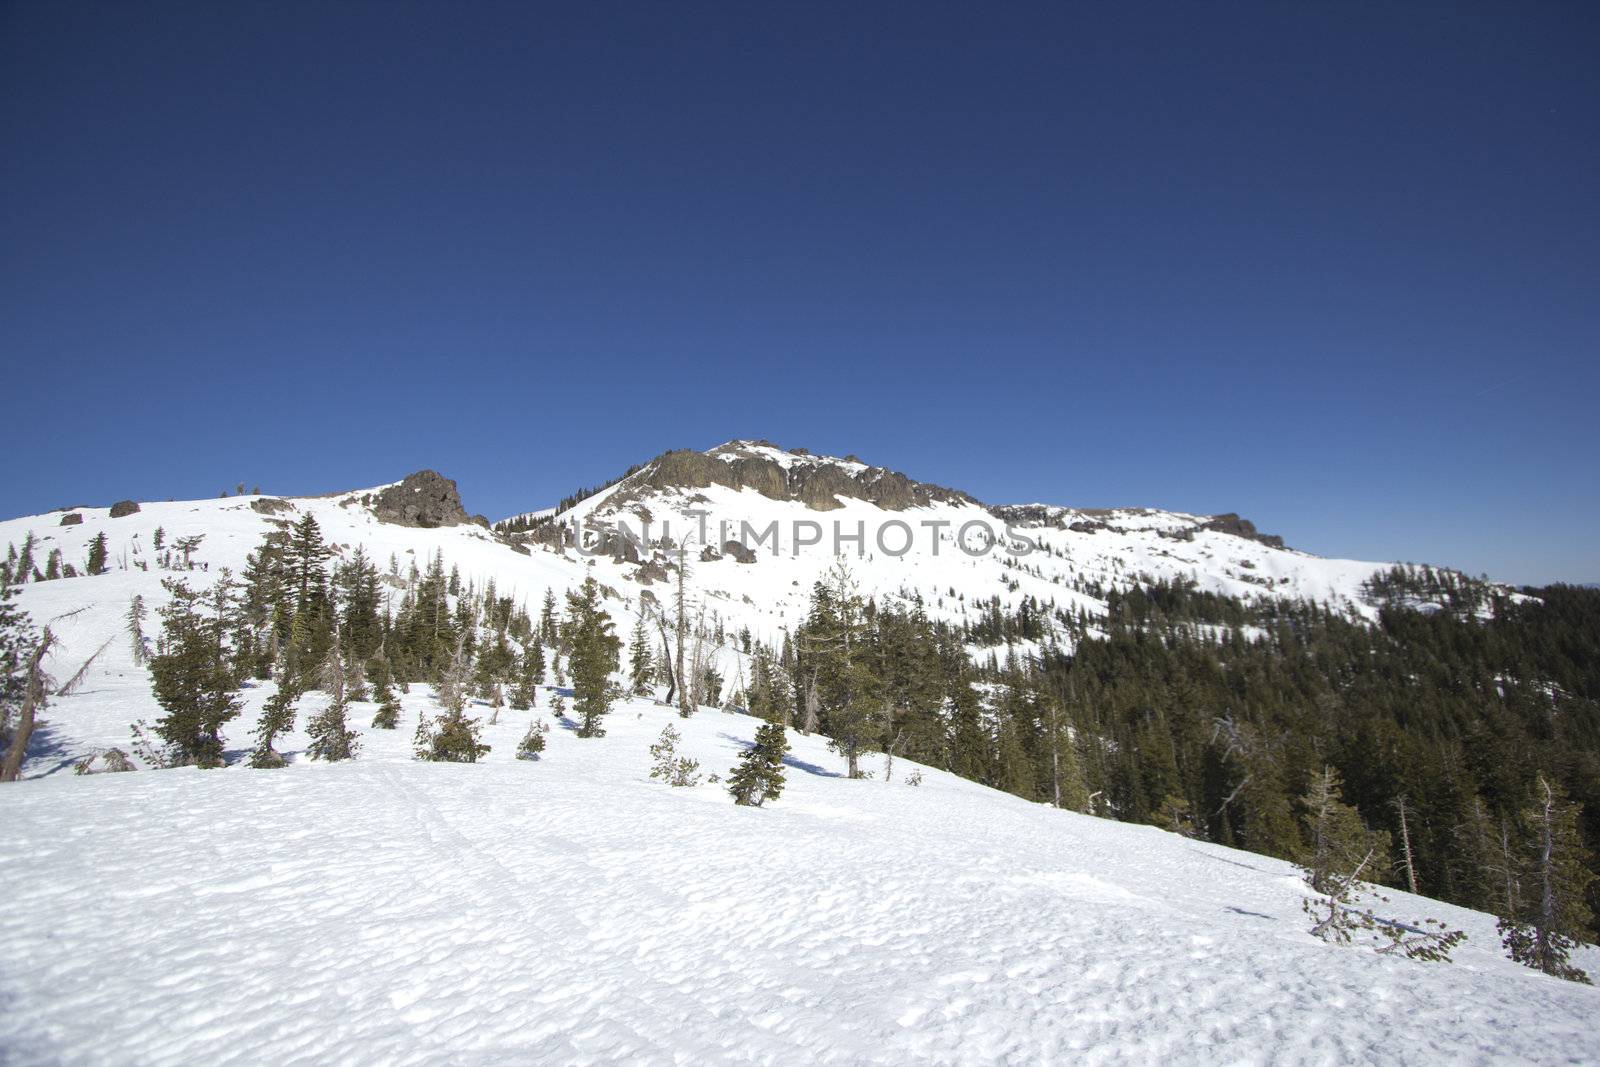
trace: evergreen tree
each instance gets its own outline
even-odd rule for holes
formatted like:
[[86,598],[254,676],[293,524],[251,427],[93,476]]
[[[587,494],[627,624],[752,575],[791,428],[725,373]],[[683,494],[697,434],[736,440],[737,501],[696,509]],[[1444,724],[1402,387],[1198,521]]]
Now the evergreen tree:
[[226,573],[210,596],[195,592],[179,579],[167,579],[162,583],[173,599],[160,609],[163,626],[156,653],[150,661],[155,697],[166,713],[156,724],[156,733],[167,744],[169,761],[208,767],[220,766],[223,761],[222,725],[239,715],[240,703],[234,692],[238,684],[225,641],[227,630],[228,581]]
[[1498,928],[1510,958],[1552,976],[1585,984],[1592,984],[1586,972],[1570,963],[1571,952],[1584,938],[1592,936],[1593,916],[1584,897],[1595,877],[1579,828],[1581,807],[1567,799],[1566,792],[1543,775],[1538,776],[1534,804],[1522,813],[1521,827],[1525,844],[1521,873],[1525,887],[1515,913],[1501,918]]
[[819,711],[819,726],[830,738],[830,746],[846,758],[849,778],[860,778],[859,756],[882,745],[883,707],[879,683],[868,661],[866,609],[842,563],[831,572],[828,583],[819,581],[814,587],[811,608],[801,636],[803,667]]
[[416,736],[416,757],[421,760],[443,762],[474,763],[491,750],[491,746],[481,743],[479,720],[467,717],[460,711],[448,712],[431,722],[425,717],[419,724]]
[[144,624],[147,617],[147,610],[142,596],[136,594],[131,600],[126,617],[126,628],[131,644],[132,659],[136,667],[144,667],[150,656],[150,643],[144,632]]
[[397,728],[400,710],[400,704],[392,686],[392,676],[386,659],[380,656],[375,662],[373,698],[378,707],[371,724],[374,728],[390,730]]
[[633,694],[644,695],[649,692],[655,668],[645,625],[643,611],[638,616],[630,638],[629,658],[630,662],[629,670]]
[[546,746],[546,738],[549,728],[547,724],[535,718],[529,725],[528,729],[519,744],[516,755],[518,759],[527,760],[538,760]]
[[531,710],[536,702],[537,690],[543,670],[542,656],[538,655],[538,645],[534,642],[529,648],[517,661],[517,681],[510,694],[510,704],[513,709],[521,711]]
[[762,725],[757,731],[754,745],[740,755],[740,763],[732,770],[729,780],[729,790],[737,805],[761,807],[767,799],[777,800],[784,784],[783,757],[788,748],[784,727],[774,721]]
[[101,531],[94,537],[89,546],[86,573],[90,575],[100,575],[105,573],[107,569],[108,553],[108,544],[106,532]]
[[307,724],[306,731],[310,740],[306,750],[310,758],[332,762],[354,758],[359,750],[358,735],[347,725],[347,702],[342,693],[333,698],[326,709],[311,719]]
[[36,580],[36,567],[34,557],[35,549],[38,543],[31,529],[25,535],[22,547],[12,569],[12,583],[20,585]]
[[293,728],[295,717],[294,705],[300,694],[291,687],[280,686],[275,694],[267,700],[259,719],[256,733],[257,745],[250,755],[248,765],[253,768],[266,769],[279,768],[285,765],[285,760],[274,748],[274,741],[278,735]]
[[669,723],[663,730],[658,739],[650,748],[653,763],[650,777],[661,780],[674,787],[692,787],[698,783],[698,761],[678,754],[677,746],[681,739],[679,732]]
[[1315,920],[1312,935],[1332,942],[1349,942],[1353,928],[1371,926],[1353,908],[1367,882],[1388,866],[1388,834],[1368,830],[1356,810],[1343,802],[1339,772],[1327,767],[1312,782],[1310,790],[1301,801],[1306,811],[1305,824],[1310,842],[1302,869],[1307,884],[1319,897],[1304,900],[1304,910]]
[[601,604],[598,584],[592,577],[586,579],[578,591],[567,595],[567,613],[562,629],[571,647],[569,663],[574,694],[574,708],[580,718],[578,737],[604,736],[601,720],[609,712],[614,694],[610,676],[618,669],[620,642],[613,632],[611,619]]

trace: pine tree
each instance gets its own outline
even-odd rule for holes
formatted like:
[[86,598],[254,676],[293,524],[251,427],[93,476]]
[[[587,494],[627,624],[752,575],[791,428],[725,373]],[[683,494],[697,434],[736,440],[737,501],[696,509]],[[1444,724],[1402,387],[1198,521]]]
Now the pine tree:
[[527,731],[520,742],[516,753],[517,759],[528,760],[538,760],[546,746],[546,738],[549,728],[547,724],[542,721],[536,719],[531,721]]
[[1306,810],[1305,823],[1311,846],[1301,867],[1307,885],[1319,896],[1304,900],[1304,911],[1314,919],[1313,936],[1338,943],[1348,943],[1353,929],[1371,927],[1354,908],[1368,880],[1388,867],[1388,834],[1367,829],[1356,810],[1343,802],[1339,772],[1328,766],[1313,781],[1302,803]]
[[1592,984],[1586,972],[1570,963],[1570,954],[1583,938],[1592,936],[1593,916],[1584,897],[1595,877],[1579,828],[1581,806],[1568,800],[1564,790],[1542,774],[1538,777],[1534,804],[1522,813],[1521,826],[1525,846],[1520,879],[1528,886],[1515,913],[1501,918],[1498,928],[1510,958],[1552,976],[1584,984]]
[[86,573],[90,575],[100,575],[106,573],[108,557],[108,544],[106,532],[101,531],[94,537],[89,546]]
[[373,728],[391,730],[397,728],[401,707],[392,685],[392,675],[386,659],[380,656],[376,661],[376,666],[373,672],[374,684],[373,699],[379,705],[372,721]]
[[137,667],[144,667],[150,656],[150,645],[142,627],[147,617],[147,611],[142,595],[135,595],[131,600],[126,616],[127,624],[126,629],[131,642],[133,663]]
[[21,550],[12,569],[13,576],[12,582],[18,585],[25,584],[35,580],[36,573],[34,557],[34,552],[38,542],[31,530],[26,533]]
[[754,745],[740,755],[740,763],[732,770],[729,780],[729,790],[737,805],[761,807],[767,799],[777,800],[784,784],[783,757],[788,748],[784,727],[774,721],[762,725],[757,731]]
[[425,715],[420,719],[415,741],[417,758],[430,761],[472,763],[490,751],[490,746],[481,743],[479,720],[465,715],[468,698],[469,671],[471,660],[467,650],[465,633],[457,638],[455,650],[435,684],[437,697],[445,713],[432,721]]
[[830,747],[846,758],[849,778],[860,778],[859,756],[882,745],[883,706],[879,683],[866,659],[868,631],[864,605],[846,568],[837,563],[826,582],[815,583],[810,612],[801,635],[803,668],[819,712],[819,728],[828,735]]
[[646,629],[644,623],[644,615],[642,611],[637,618],[630,639],[630,678],[632,685],[632,690],[635,695],[644,695],[649,692],[655,668]]
[[443,762],[474,763],[491,750],[491,746],[481,743],[479,739],[479,721],[457,712],[449,712],[430,722],[425,716],[419,724],[416,736],[416,757],[421,760]]
[[347,702],[342,693],[333,698],[326,709],[311,719],[307,724],[306,731],[310,740],[306,750],[310,758],[331,762],[355,758],[359,750],[358,735],[347,725]]
[[543,664],[537,643],[532,643],[518,660],[517,682],[510,694],[510,705],[515,710],[524,711],[531,710],[536,703],[537,691],[543,672]]
[[274,741],[278,735],[293,728],[295,717],[294,705],[300,694],[292,687],[280,686],[277,692],[269,698],[258,721],[256,734],[257,744],[247,760],[251,768],[265,769],[279,768],[285,765],[285,760],[274,748]]
[[[155,697],[167,714],[156,723],[155,731],[167,744],[169,761],[208,767],[222,766],[224,749],[221,727],[239,714],[240,702],[233,691],[238,685],[224,637],[228,630],[228,580],[226,572],[209,597],[191,590],[181,579],[167,579],[162,583],[173,599],[160,609],[163,627],[156,655],[150,661]],[[210,613],[201,606],[209,599]]]
[[601,605],[598,583],[592,578],[586,578],[579,591],[567,595],[567,615],[562,629],[571,646],[569,663],[574,694],[574,709],[580,718],[578,737],[604,736],[601,720],[609,712],[614,693],[610,677],[618,668],[620,642],[613,632],[611,619]]
[[663,730],[657,741],[649,748],[653,763],[650,778],[661,780],[674,787],[692,787],[698,783],[698,761],[678,754],[677,746],[681,739],[679,732],[669,723]]
[[16,590],[11,584],[0,584],[0,745],[9,745],[15,721],[28,689],[28,664],[39,638],[28,615],[17,608],[14,601]]

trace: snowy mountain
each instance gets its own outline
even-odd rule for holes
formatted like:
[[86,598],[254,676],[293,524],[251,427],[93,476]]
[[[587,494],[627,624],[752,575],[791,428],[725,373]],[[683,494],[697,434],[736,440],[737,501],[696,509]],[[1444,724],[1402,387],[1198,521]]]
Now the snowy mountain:
[[[1468,933],[1452,964],[1427,964],[1310,938],[1300,876],[1288,863],[1161,831],[1038,805],[903,759],[865,758],[874,779],[850,780],[824,737],[792,734],[784,796],[766,809],[735,808],[722,783],[759,722],[707,707],[685,720],[651,699],[626,699],[607,717],[605,737],[580,740],[552,704],[572,692],[543,686],[531,711],[477,707],[492,751],[477,765],[414,761],[410,728],[437,707],[429,685],[412,685],[396,732],[369,728],[372,705],[353,704],[360,758],[332,765],[307,760],[305,724],[330,698],[305,694],[296,727],[280,739],[286,771],[250,771],[240,760],[275,683],[247,683],[224,767],[73,776],[78,760],[129,741],[129,723],[161,714],[123,630],[132,597],[158,607],[173,571],[197,586],[243,567],[265,533],[312,514],[336,560],[364,550],[394,597],[437,556],[469,586],[528,605],[596,577],[623,636],[642,604],[670,597],[679,543],[688,540],[689,584],[724,630],[774,642],[804,616],[811,585],[843,550],[864,594],[920,602],[930,616],[960,623],[993,599],[1100,617],[1107,589],[1176,578],[1238,598],[1314,599],[1357,620],[1375,615],[1382,564],[1322,559],[1289,549],[1238,517],[981,503],[964,493],[864,464],[739,440],[705,452],[667,452],[599,491],[495,525],[469,515],[448,480],[429,471],[368,490],[306,498],[245,497],[77,508],[0,523],[0,537],[55,577],[22,585],[16,602],[57,639],[44,666],[58,684],[89,664],[72,692],[51,699],[18,785],[5,788],[8,832],[0,840],[0,928],[9,960],[0,970],[0,1047],[5,1063],[187,1063],[203,1058],[301,1063],[708,1062],[1595,1062],[1595,991],[1539,975],[1504,958],[1491,916],[1388,890],[1381,914],[1408,922],[1432,917]],[[651,779],[649,746],[672,723],[703,780],[680,790]],[[537,762],[513,757],[533,720],[550,725],[549,746]],[[749,659],[731,639],[717,651],[725,677],[737,680]],[[106,572],[84,574],[92,543],[105,535]],[[1584,946],[1574,962],[1600,968],[1600,952]]]
[[[1202,516],[1140,508],[1100,509],[1047,505],[987,506],[966,494],[847,458],[822,457],[757,441],[732,441],[704,452],[669,451],[567,508],[546,507],[494,525],[467,513],[451,481],[429,470],[374,488],[312,497],[245,496],[72,508],[0,522],[0,545],[27,550],[42,577],[53,554],[77,576],[27,583],[18,590],[17,604],[57,639],[44,663],[51,676],[67,678],[119,633],[130,598],[141,595],[152,610],[166,601],[158,555],[190,541],[185,578],[201,586],[226,568],[237,576],[266,533],[314,515],[337,562],[361,547],[387,576],[389,595],[397,595],[407,573],[439,555],[466,582],[535,609],[548,590],[560,597],[593,575],[623,636],[643,606],[667,598],[670,572],[684,544],[694,598],[724,632],[776,644],[803,619],[812,587],[842,554],[863,594],[884,601],[917,601],[933,620],[970,621],[992,600],[1008,613],[1029,597],[1047,613],[1105,615],[1104,591],[1156,580],[1194,582],[1197,588],[1246,600],[1307,599],[1360,619],[1374,616],[1382,600],[1367,585],[1391,564],[1328,559],[1293,550],[1234,515]],[[86,750],[126,744],[128,716],[74,718],[58,712],[59,765]],[[109,570],[93,577],[84,573],[92,541],[105,535]],[[727,679],[740,678],[745,658],[729,644],[715,652]],[[96,664],[115,664],[120,650],[111,646]]]

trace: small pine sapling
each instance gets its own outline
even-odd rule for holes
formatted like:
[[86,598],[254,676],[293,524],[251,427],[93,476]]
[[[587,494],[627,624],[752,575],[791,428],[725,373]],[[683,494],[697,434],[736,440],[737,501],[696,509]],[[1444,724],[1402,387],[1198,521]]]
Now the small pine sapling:
[[309,721],[306,730],[310,741],[307,747],[307,754],[313,759],[319,759],[331,762],[355,758],[360,746],[357,735],[347,724],[347,701],[341,697],[332,700],[327,708]]
[[256,734],[257,744],[248,758],[247,765],[259,769],[271,769],[283,767],[286,761],[273,747],[274,740],[280,734],[292,728],[296,717],[294,705],[300,694],[292,686],[282,685],[274,695],[268,699],[258,720]]
[[756,733],[755,744],[741,755],[739,764],[732,771],[728,780],[729,790],[736,804],[743,806],[762,806],[767,799],[777,800],[784,784],[783,757],[788,748],[783,726],[779,723],[770,722],[761,726]]
[[682,735],[669,723],[663,730],[659,738],[649,749],[654,762],[650,777],[661,780],[674,787],[691,787],[699,783],[698,761],[677,754],[677,745]]
[[527,731],[519,744],[516,754],[518,759],[527,760],[538,760],[546,746],[546,735],[549,729],[547,724],[536,719],[531,722]]

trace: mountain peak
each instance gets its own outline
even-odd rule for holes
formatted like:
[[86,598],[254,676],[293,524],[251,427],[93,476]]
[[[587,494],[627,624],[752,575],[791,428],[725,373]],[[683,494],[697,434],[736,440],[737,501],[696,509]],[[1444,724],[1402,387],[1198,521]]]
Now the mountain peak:
[[814,510],[829,511],[843,506],[840,498],[864,500],[889,511],[902,511],[936,502],[977,504],[976,500],[963,492],[911,479],[903,473],[866,464],[853,456],[841,458],[814,454],[803,448],[784,449],[765,439],[734,439],[704,451],[682,449],[665,452],[622,480],[604,501],[607,507],[620,507],[654,490],[693,490],[718,485],[739,490],[751,489],[770,499],[799,502]]

